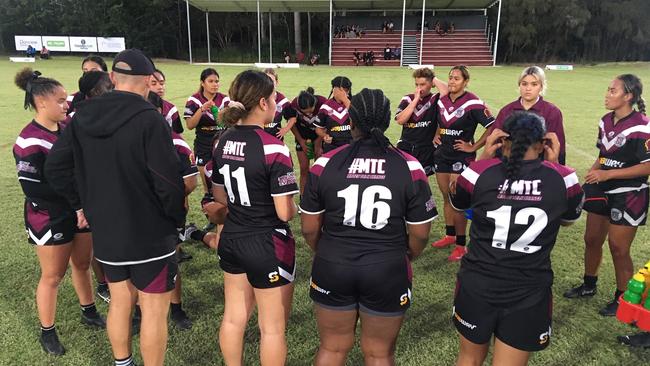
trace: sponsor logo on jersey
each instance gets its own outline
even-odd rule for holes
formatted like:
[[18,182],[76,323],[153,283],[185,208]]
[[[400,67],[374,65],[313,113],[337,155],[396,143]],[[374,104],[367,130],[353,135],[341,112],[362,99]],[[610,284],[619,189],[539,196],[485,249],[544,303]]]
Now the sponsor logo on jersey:
[[411,128],[409,129],[420,128],[425,128],[431,125],[432,122],[430,121],[421,121],[419,122],[410,122],[404,125],[405,128]]
[[542,345],[546,344],[549,340],[551,335],[552,335],[552,330],[550,326],[549,325],[548,331],[540,334],[539,339],[539,344]]
[[19,161],[16,167],[18,172],[35,173],[37,173],[37,169],[29,164],[31,163],[27,161]]
[[279,124],[275,122],[271,122],[271,123],[266,124],[265,123],[264,128],[269,129],[274,128]]
[[615,142],[615,146],[620,147],[624,146],[624,145],[626,141],[626,137],[623,135],[619,135],[618,137],[617,135]]
[[349,131],[351,130],[351,126],[349,125],[342,125],[340,126],[336,126],[332,128],[331,129],[332,132],[340,132]]
[[386,174],[385,167],[386,159],[362,158],[355,158],[352,162],[348,169],[348,173],[347,178],[358,179],[384,179]]
[[601,157],[599,160],[599,164],[602,166],[610,167],[615,168],[623,168],[625,164],[626,163],[615,160],[607,158]]
[[452,165],[452,170],[455,171],[459,171],[464,170],[464,164],[460,162],[457,162]]
[[328,295],[330,294],[330,291],[322,288],[315,284],[311,278],[310,281],[310,287],[314,289],[316,291],[323,294]]
[[53,237],[55,240],[59,240],[63,238],[63,233],[57,233],[53,235]]
[[400,306],[404,306],[411,302],[412,294],[410,289],[407,289],[407,292],[401,295],[400,298]]
[[440,134],[442,135],[457,136],[461,136],[463,132],[462,130],[446,129],[440,129]]
[[611,211],[610,215],[612,220],[615,221],[619,221],[622,219],[623,215],[623,214],[619,209],[613,208]]
[[246,145],[246,142],[232,141],[229,140],[225,142],[223,150],[223,158],[233,160],[243,161],[245,156],[244,149]]
[[503,184],[498,187],[500,192],[497,197],[499,199],[505,199],[525,201],[541,201],[542,197],[541,188],[542,184],[541,180],[520,180],[512,181],[506,179]]
[[465,109],[461,107],[459,107],[454,113],[455,117],[460,118],[465,114]]
[[280,279],[279,275],[277,271],[273,271],[268,274],[269,282],[272,283],[276,282]]
[[286,186],[292,184],[296,184],[296,179],[295,175],[293,171],[291,171],[286,174],[279,177],[278,178],[278,185],[282,187],[282,186]]
[[455,310],[455,306],[454,305],[452,312],[453,310],[453,315],[458,322],[464,326],[472,330],[476,329],[477,327],[477,326],[470,323],[461,318],[460,315],[457,314]]
[[433,196],[431,196],[427,202],[425,204],[425,208],[427,212],[429,212],[435,208],[435,202]]

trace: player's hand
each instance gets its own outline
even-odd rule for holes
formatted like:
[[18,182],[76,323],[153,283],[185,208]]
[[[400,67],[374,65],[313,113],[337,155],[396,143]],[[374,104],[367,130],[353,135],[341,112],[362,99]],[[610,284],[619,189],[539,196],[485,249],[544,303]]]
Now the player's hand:
[[434,136],[433,143],[435,146],[439,146],[443,144],[442,143],[441,136],[437,134]]
[[77,219],[77,226],[80,230],[81,229],[89,228],[89,225],[85,216],[83,209],[81,209],[76,211]]
[[557,163],[559,158],[561,147],[559,140],[557,136],[554,132],[548,132],[544,138],[544,156],[545,160]]
[[334,87],[332,91],[333,98],[338,102],[342,104],[346,104],[344,103],[349,100],[347,92],[342,88],[338,87]]
[[282,139],[289,131],[290,130],[285,127],[283,128],[281,128],[276,135],[276,136],[278,139]]
[[476,160],[481,160],[493,158],[498,150],[503,146],[503,139],[510,135],[500,129],[494,129],[492,133],[487,137],[485,146],[482,155]]
[[333,139],[332,138],[329,134],[327,134],[323,137],[323,141],[326,143],[331,144]]
[[417,103],[420,99],[422,95],[422,89],[420,87],[416,87],[414,94],[414,100],[411,102]]
[[468,153],[472,153],[475,151],[474,146],[472,143],[464,141],[465,140],[456,139],[454,145],[454,150]]
[[212,107],[213,106],[215,105],[214,101],[210,100],[211,101],[208,101],[201,106],[201,109],[203,112],[210,111]]
[[585,177],[585,182],[589,184],[597,184],[601,182],[604,182],[610,179],[610,175],[608,171],[604,170],[597,169],[593,170],[590,170]]

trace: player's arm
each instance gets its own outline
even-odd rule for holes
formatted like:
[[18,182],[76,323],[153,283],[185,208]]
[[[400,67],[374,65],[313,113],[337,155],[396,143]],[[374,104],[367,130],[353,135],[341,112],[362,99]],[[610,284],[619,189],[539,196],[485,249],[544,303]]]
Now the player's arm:
[[278,218],[284,222],[290,221],[297,213],[297,207],[293,199],[293,194],[289,194],[291,195],[275,196],[273,198],[274,204],[276,212]]
[[410,119],[412,115],[415,110],[420,98],[420,89],[418,88],[413,98],[410,102],[403,100],[400,104],[399,108],[401,111],[397,113],[395,117],[395,121],[400,125],[406,124]]
[[[227,194],[223,184],[214,183],[212,189],[215,204],[221,206],[212,210],[212,214],[209,214],[210,222],[217,224],[223,224],[225,220],[228,210],[227,208],[228,202]],[[222,174],[218,173],[213,176]]]
[[421,224],[407,224],[408,236],[408,248],[407,255],[411,261],[415,259],[421,255],[427,245],[428,241],[429,234],[431,226],[431,221]]
[[301,214],[301,230],[304,238],[307,243],[312,250],[316,252],[317,244],[321,235],[321,230],[323,223],[323,214],[308,214],[303,211]]
[[597,183],[609,180],[618,179],[630,179],[650,175],[650,162],[647,162],[639,164],[626,168],[606,170],[591,170],[585,177],[586,183]]
[[407,190],[407,205],[405,219],[407,225],[408,237],[408,249],[407,254],[410,260],[417,258],[423,251],[427,244],[431,223],[438,215],[434,199],[431,192],[426,175],[423,169],[419,163],[415,164],[410,162],[409,168],[411,175],[411,183]]
[[214,101],[208,101],[199,107],[195,104],[187,104],[184,118],[185,117],[187,128],[191,130],[197,127],[200,121],[201,117],[203,113],[209,111],[214,105]]
[[474,187],[474,185],[471,181],[471,176],[477,174],[469,167],[452,183],[450,183],[449,192],[449,199],[450,203],[455,210],[461,212],[470,208],[471,208],[472,195]]
[[578,220],[581,215],[584,197],[584,192],[579,182],[579,180],[575,172],[573,172],[565,177],[564,180],[567,187],[567,209],[562,216],[560,222],[561,226],[569,226]]
[[440,95],[440,97],[443,97],[449,94],[448,85],[444,82],[434,77],[433,82],[434,85],[437,89]]
[[189,196],[196,188],[198,183],[197,182],[197,176],[195,173],[194,175],[186,177],[183,178],[185,191],[185,196]]
[[[300,201],[301,219],[301,230],[305,240],[312,250],[316,251],[318,241],[319,241],[321,234],[325,209],[322,198],[320,194],[319,187],[320,175],[312,169],[309,174],[305,185],[305,189]],[[318,166],[320,159],[315,162],[314,166]]]

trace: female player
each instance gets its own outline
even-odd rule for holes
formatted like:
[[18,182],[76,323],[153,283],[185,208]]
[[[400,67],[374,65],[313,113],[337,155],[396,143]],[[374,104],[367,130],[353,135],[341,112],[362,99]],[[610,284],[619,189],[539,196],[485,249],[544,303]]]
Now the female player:
[[[415,157],[423,167],[427,176],[434,175],[434,146],[433,141],[437,128],[437,115],[438,111],[437,102],[440,97],[448,94],[447,85],[436,78],[434,72],[427,68],[417,69],[413,74],[416,88],[414,93],[403,97],[396,111],[395,121],[402,126],[402,132],[397,147]],[[439,93],[434,94],[430,92],[434,86],[438,89]]]
[[[626,288],[627,283],[633,275],[633,265],[630,254],[630,248],[639,226],[645,225],[648,208],[648,187],[647,182],[650,171],[650,121],[645,115],[645,103],[642,97],[643,86],[639,78],[630,74],[617,76],[609,85],[605,99],[605,107],[612,111],[604,116],[599,123],[599,133],[597,143],[599,156],[585,177],[584,191],[586,196],[584,209],[588,212],[584,238],[585,242],[585,266],[584,283],[566,292],[563,296],[570,298],[593,296],[596,292],[597,275],[602,259],[602,247],[607,237],[615,269],[617,287],[613,298],[599,313],[604,316],[614,316],[618,307],[618,299]],[[638,111],[632,109],[636,104]]]
[[219,93],[220,83],[220,77],[217,71],[212,68],[207,68],[201,72],[200,78],[201,82],[198,92],[188,98],[185,108],[184,116],[188,130],[196,129],[196,137],[194,141],[194,152],[204,188],[204,193],[207,193],[207,185],[204,167],[212,156],[212,141],[214,136],[217,131],[223,130],[224,126],[216,119],[211,107],[215,106],[220,110],[227,106],[230,100],[226,95]]
[[178,111],[175,105],[164,99],[166,92],[166,78],[162,70],[156,69],[150,82],[150,90],[157,94],[162,100],[162,113],[172,129],[175,133],[180,134],[184,131]]
[[244,332],[255,305],[258,309],[258,320],[261,333],[260,356],[262,365],[283,365],[286,359],[287,347],[284,333],[291,306],[295,268],[295,242],[287,223],[297,212],[292,196],[298,191],[289,150],[283,142],[265,132],[262,127],[274,119],[276,109],[274,83],[265,73],[249,70],[239,74],[230,86],[229,95],[233,102],[221,112],[221,119],[229,128],[221,135],[213,156],[213,166],[217,169],[212,175],[214,197],[217,202],[229,207],[218,246],[220,265],[224,272],[225,309],[219,335],[219,342],[226,365],[242,365]]
[[316,127],[315,122],[319,120],[317,114],[321,107],[327,100],[324,96],[316,95],[313,88],[309,87],[305,90],[300,92],[298,96],[294,98],[288,107],[284,111],[284,116],[289,125],[293,123],[292,132],[296,141],[295,148],[300,167],[300,193],[302,194],[308,176],[310,160],[314,158],[314,154],[315,146],[320,146],[323,140],[316,133]]
[[[276,90],[276,108],[276,112],[273,121],[264,126],[265,131],[283,141],[285,135],[290,131],[295,123],[295,120],[288,120],[286,126],[282,128],[281,124],[284,109],[288,107],[290,103],[288,99],[281,93]],[[271,68],[268,68],[263,71],[273,80],[276,89],[279,83],[278,75],[275,70]]]
[[[82,60],[82,72],[85,73],[91,71],[102,71],[107,72],[108,70],[107,66],[105,62],[102,57],[94,55],[90,55]],[[66,100],[68,104],[68,109],[67,114],[73,113],[76,108],[76,104],[86,99],[86,96],[77,92],[76,93],[69,95]]]
[[94,302],[89,268],[92,257],[92,241],[90,232],[80,233],[80,229],[88,228],[82,209],[76,212],[67,202],[65,198],[55,193],[44,177],[44,165],[51,147],[56,141],[61,131],[60,121],[65,119],[67,108],[65,89],[58,81],[45,77],[29,68],[25,68],[16,75],[15,80],[16,85],[25,92],[24,108],[35,109],[35,117],[20,133],[13,148],[19,182],[25,195],[24,209],[25,227],[28,234],[28,241],[35,246],[40,265],[41,275],[36,292],[36,300],[41,329],[40,342],[45,352],[55,355],[63,355],[65,350],[58,338],[55,327],[55,318],[58,288],[70,263],[72,268],[72,281],[82,309],[81,322],[94,327],[105,328],[105,321],[97,312]]
[[431,224],[437,213],[424,170],[415,158],[391,146],[384,134],[391,118],[389,101],[380,90],[363,89],[360,93],[352,97],[349,109],[351,120],[353,143],[326,153],[316,161],[310,172],[305,192],[301,198],[302,229],[305,239],[315,253],[312,270],[310,295],[316,305],[315,309],[320,338],[320,345],[314,365],[345,365],[347,354],[354,344],[357,319],[361,318],[361,345],[366,365],[393,365],[396,342],[405,314],[411,302],[411,260],[420,255],[426,245]]
[[[473,219],[470,230],[471,250],[463,258],[458,275],[452,318],[461,338],[457,366],[482,366],[494,334],[493,365],[526,365],[531,352],[544,350],[550,342],[551,333],[553,272],[551,268],[550,255],[561,225],[568,225],[578,219],[581,213],[581,203],[584,195],[574,170],[556,163],[560,148],[557,136],[546,133],[543,120],[536,114],[520,112],[506,119],[503,130],[495,130],[490,136],[481,160],[472,163],[460,176],[451,189],[450,201],[457,210],[473,208]],[[493,159],[498,148],[502,148],[503,159]],[[538,158],[544,152],[544,160]]]
[[484,102],[472,93],[465,91],[471,78],[468,69],[464,66],[455,66],[450,71],[448,81],[449,94],[438,99],[438,129],[435,139],[438,146],[434,154],[434,158],[437,182],[443,197],[446,235],[441,239],[431,244],[436,248],[443,248],[450,245],[457,244],[448,258],[449,261],[459,261],[467,251],[466,246],[466,230],[467,220],[463,213],[456,212],[450,204],[448,197],[449,191],[449,186],[476,157],[476,151],[484,145],[487,134],[487,129],[478,141],[474,143],[474,136],[477,126],[481,125],[486,129],[495,121]]
[[351,138],[348,107],[349,109],[352,83],[347,77],[341,76],[337,76],[331,81],[332,89],[330,97],[320,108],[318,114],[318,120],[314,122],[317,134],[322,140],[322,145],[315,145],[315,152],[316,156],[320,156],[322,152],[327,152],[351,142]]
[[559,163],[564,165],[566,159],[565,138],[562,113],[557,106],[543,99],[547,88],[547,83],[545,73],[543,69],[537,66],[532,66],[524,69],[521,74],[518,82],[520,94],[520,98],[505,106],[500,111],[491,129],[497,128],[501,129],[505,120],[515,111],[528,111],[536,114],[545,119],[546,127],[547,131],[555,133],[560,141],[561,146],[561,150],[559,158]]

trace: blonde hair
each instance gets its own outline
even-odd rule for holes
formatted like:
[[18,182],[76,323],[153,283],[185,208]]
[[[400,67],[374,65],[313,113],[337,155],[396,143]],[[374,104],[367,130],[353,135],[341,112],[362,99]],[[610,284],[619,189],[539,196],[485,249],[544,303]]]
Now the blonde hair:
[[531,66],[524,69],[521,74],[518,80],[518,85],[520,85],[523,79],[527,76],[531,75],[535,77],[542,85],[542,89],[539,95],[545,95],[546,90],[548,86],[546,76],[544,71],[541,67],[537,66]]

